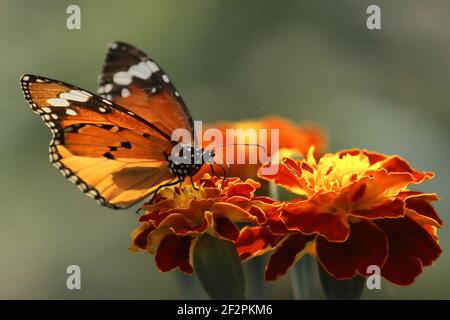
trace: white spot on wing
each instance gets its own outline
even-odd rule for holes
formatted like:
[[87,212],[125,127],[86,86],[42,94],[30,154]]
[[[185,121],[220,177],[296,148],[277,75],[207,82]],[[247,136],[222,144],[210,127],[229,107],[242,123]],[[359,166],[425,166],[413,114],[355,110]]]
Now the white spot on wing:
[[76,90],[72,90],[68,93],[62,93],[58,96],[62,99],[70,100],[73,101],[84,102],[88,101],[89,97],[90,96],[88,96],[82,92]]
[[144,62],[141,62],[136,65],[131,66],[127,72],[133,76],[143,79],[147,79],[151,76],[152,72],[148,65]]
[[105,85],[104,88],[104,92],[107,93],[108,93],[112,90],[113,86],[111,83],[109,83]]
[[66,114],[74,116],[78,114],[75,110],[71,109],[67,108],[69,109],[66,109]]
[[51,106],[58,107],[65,107],[70,106],[70,104],[66,99],[54,98],[49,98],[51,99],[47,99],[47,104],[48,102]]
[[165,74],[163,74],[162,77],[163,81],[167,83],[171,82],[170,81],[169,77]]
[[157,72],[159,71],[159,67],[152,61],[148,60],[149,61],[146,61],[147,66],[149,67],[152,72]]
[[114,74],[113,79],[114,82],[119,85],[129,85],[132,81],[132,76],[129,72],[125,71],[121,71]]
[[130,96],[131,93],[130,92],[127,88],[123,88],[121,91],[121,93],[122,97],[126,97]]

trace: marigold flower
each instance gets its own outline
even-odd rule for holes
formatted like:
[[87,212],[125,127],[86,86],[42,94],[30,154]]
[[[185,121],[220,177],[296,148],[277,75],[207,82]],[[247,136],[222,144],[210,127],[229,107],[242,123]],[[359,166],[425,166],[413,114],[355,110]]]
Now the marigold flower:
[[[247,130],[252,129],[258,130],[265,129],[269,131],[273,129],[279,129],[279,149],[290,149],[292,153],[297,153],[302,157],[306,155],[311,146],[315,146],[316,154],[319,155],[323,154],[327,146],[327,138],[325,130],[316,124],[309,123],[297,125],[283,118],[274,116],[256,120],[251,120],[235,122],[222,122],[211,124],[207,127],[220,130],[225,140],[227,129],[242,129],[243,133],[239,136],[246,143],[250,143],[255,142],[265,146],[268,158],[273,156],[271,148],[271,138],[269,133],[266,141],[260,141],[258,136],[256,141],[252,141]],[[231,164],[229,170],[228,175],[243,178],[241,179],[250,178],[256,179],[258,177],[257,173],[262,163],[254,164],[249,164],[247,160],[246,164]],[[239,146],[234,147],[229,145],[239,143],[237,138],[229,137],[223,143],[229,146],[216,149],[216,158],[224,159],[224,155],[233,148],[234,153],[246,151],[246,159],[250,158],[248,157],[249,151],[259,151],[253,146],[249,146],[245,147]],[[205,165],[203,169],[196,177],[202,177],[205,172],[209,172],[209,167]],[[215,171],[222,174],[222,169],[215,165]],[[208,145],[211,141],[204,141],[204,145]]]
[[433,177],[432,172],[420,172],[412,169],[405,160],[398,156],[388,156],[364,150],[353,149],[325,155],[317,162],[311,148],[305,160],[297,161],[287,158],[282,161],[279,172],[275,175],[263,177],[305,197],[284,204],[277,214],[272,214],[265,227],[251,227],[243,229],[237,244],[242,259],[248,258],[274,248],[274,252],[270,257],[266,271],[266,279],[273,280],[284,274],[304,253],[313,253],[326,271],[337,279],[350,279],[358,274],[367,276],[367,266],[378,265],[384,278],[397,285],[410,285],[422,271],[422,267],[432,264],[439,256],[441,252],[436,231],[443,223],[431,205],[438,198],[435,194],[409,191],[408,186],[418,184]]
[[201,235],[205,233],[225,240],[234,241],[238,238],[239,232],[236,222],[244,222],[257,224],[266,222],[265,211],[273,207],[269,198],[253,196],[260,184],[250,179],[243,181],[237,178],[231,178],[224,180],[206,175],[198,183],[198,190],[191,185],[186,185],[181,188],[165,188],[155,196],[152,203],[144,204],[141,210],[146,213],[139,218],[140,226],[132,232],[132,242],[130,250],[135,251],[146,251],[155,256],[155,261],[160,271],[168,271],[178,268],[182,271],[189,274],[193,272],[192,255],[196,239]]

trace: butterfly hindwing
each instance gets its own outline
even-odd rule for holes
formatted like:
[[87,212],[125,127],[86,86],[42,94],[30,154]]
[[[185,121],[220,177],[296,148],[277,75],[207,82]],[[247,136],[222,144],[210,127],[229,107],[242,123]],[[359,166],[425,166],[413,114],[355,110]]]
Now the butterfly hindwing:
[[99,78],[99,92],[102,96],[123,106],[139,115],[143,118],[153,123],[170,136],[174,130],[181,128],[188,129],[193,136],[193,121],[185,104],[167,75],[156,62],[151,59],[142,51],[128,44],[121,42],[114,42],[109,46],[102,72]]
[[156,126],[123,107],[106,99],[74,86],[58,81],[32,75],[24,75],[20,81],[26,98],[35,112],[39,113],[54,134],[50,147],[50,160],[61,172],[64,176],[74,183],[86,194],[98,200],[101,204],[114,208],[121,208],[130,206],[154,191],[158,186],[171,180],[173,176],[168,168],[165,153],[169,151],[173,145],[169,137]]

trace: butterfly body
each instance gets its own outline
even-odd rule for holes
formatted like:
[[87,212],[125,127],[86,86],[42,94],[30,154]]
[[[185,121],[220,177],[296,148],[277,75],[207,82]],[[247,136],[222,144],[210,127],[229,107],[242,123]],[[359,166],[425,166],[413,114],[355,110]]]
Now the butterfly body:
[[184,181],[185,178],[194,176],[202,168],[204,164],[211,164],[215,155],[214,150],[206,150],[200,147],[193,145],[189,145],[181,145],[179,152],[171,155],[166,155],[168,160],[169,167],[172,173],[179,178],[180,181]]
[[114,42],[109,47],[102,73],[100,77],[98,95],[72,85],[60,81],[33,75],[24,75],[21,79],[21,86],[27,101],[35,112],[39,114],[54,135],[50,144],[50,160],[68,180],[74,183],[87,195],[95,199],[101,204],[115,209],[129,207],[162,187],[181,181],[196,174],[205,163],[204,156],[209,159],[212,152],[193,145],[184,146],[182,150],[201,154],[200,161],[188,163],[176,163],[171,154],[178,141],[172,137],[172,133],[179,128],[187,130],[194,136],[193,120],[181,97],[168,77],[160,67],[142,51],[128,44],[121,42]]

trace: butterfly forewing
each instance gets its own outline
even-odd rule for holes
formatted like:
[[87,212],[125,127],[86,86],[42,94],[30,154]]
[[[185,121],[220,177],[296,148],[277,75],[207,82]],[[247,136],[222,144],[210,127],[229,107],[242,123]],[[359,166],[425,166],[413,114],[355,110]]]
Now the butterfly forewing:
[[193,139],[193,121],[183,101],[166,73],[151,59],[142,51],[128,44],[121,42],[114,42],[109,46],[102,73],[99,79],[99,94],[123,106],[137,114],[148,121],[156,125],[169,136],[177,129],[181,128],[189,130]]
[[74,86],[47,78],[30,75],[24,75],[20,81],[26,98],[35,112],[39,114],[51,129],[53,137],[50,147],[50,160],[68,179],[76,184],[86,194],[96,199],[102,204],[114,208],[128,207],[154,191],[158,186],[172,180],[173,176],[167,166],[166,154],[170,151],[173,145],[169,136],[154,124],[142,118],[132,111],[106,99]]

